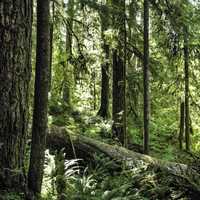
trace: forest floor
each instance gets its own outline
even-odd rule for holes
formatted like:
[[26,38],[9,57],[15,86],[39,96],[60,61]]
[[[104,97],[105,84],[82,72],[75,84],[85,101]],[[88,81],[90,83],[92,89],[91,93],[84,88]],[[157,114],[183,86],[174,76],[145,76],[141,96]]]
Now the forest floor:
[[[200,193],[200,180],[197,180],[188,174],[183,174],[182,176],[178,176],[164,172],[152,166],[148,166],[143,163],[138,167],[131,169],[122,168],[122,170],[114,171],[112,167],[113,161],[100,154],[96,154],[96,166],[88,164],[87,168],[72,181],[67,181],[68,188],[72,188],[65,191],[66,192],[67,199],[74,200],[134,200],[141,199],[151,200],[161,199],[165,200],[172,199],[189,199],[198,200]],[[111,121],[106,121],[89,113],[81,113],[77,111],[70,116],[66,115],[58,116],[52,120],[52,124],[58,126],[65,126],[72,131],[78,134],[80,134],[111,144],[117,144],[117,141],[113,141],[111,137]],[[195,167],[199,174],[200,170],[200,159],[193,154],[190,154],[184,151],[179,151],[177,139],[175,133],[171,133],[159,136],[157,135],[152,136],[151,147],[151,156],[164,160],[187,164],[188,166]],[[138,133],[137,138],[137,142],[132,144],[132,150],[140,152],[142,139]]]
[[[45,166],[45,174],[43,182],[43,200],[54,200],[58,199],[58,195],[57,190],[60,183],[65,185],[62,189],[62,198],[68,200],[179,200],[198,200],[200,197],[200,180],[198,180],[190,174],[177,175],[163,171],[153,166],[142,163],[136,167],[127,169],[126,167],[122,166],[117,170],[113,170],[114,161],[102,154],[98,153],[95,156],[95,162],[86,164],[81,162],[77,159],[64,162],[64,170],[62,174],[58,174],[58,169],[62,163],[55,165],[55,156],[50,154],[47,150]],[[96,116],[92,113],[73,111],[70,115],[64,114],[60,114],[48,117],[51,126],[65,127],[75,133],[83,135],[113,145],[118,143],[111,138],[111,126],[112,122],[104,120],[101,118]],[[178,141],[175,133],[167,133],[169,134],[153,135],[151,138],[151,152],[150,156],[163,160],[186,164],[191,167],[195,168],[196,172],[200,175],[200,159],[193,154],[190,154],[184,151],[180,151],[178,147]],[[138,131],[138,135],[132,135],[131,137],[134,141],[131,146],[131,150],[138,152],[142,151],[141,145],[142,143],[142,138]],[[19,200],[24,198],[21,195],[13,193],[3,194],[1,199],[6,200]],[[127,131],[131,134],[131,130]]]

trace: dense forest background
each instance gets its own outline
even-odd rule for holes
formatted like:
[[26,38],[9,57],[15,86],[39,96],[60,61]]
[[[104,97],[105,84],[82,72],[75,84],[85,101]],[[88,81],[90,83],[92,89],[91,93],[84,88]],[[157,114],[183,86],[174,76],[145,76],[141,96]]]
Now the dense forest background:
[[198,80],[200,75],[200,5],[198,0],[63,0],[18,0],[12,1],[0,0],[0,199],[10,200],[19,199],[95,200],[178,199],[199,199],[200,191],[200,122],[199,116],[200,106],[200,84]]

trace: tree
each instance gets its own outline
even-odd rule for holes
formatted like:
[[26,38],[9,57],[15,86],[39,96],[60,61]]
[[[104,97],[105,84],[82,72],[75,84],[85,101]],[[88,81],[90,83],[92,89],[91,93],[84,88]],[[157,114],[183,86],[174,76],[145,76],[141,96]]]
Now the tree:
[[[133,122],[132,126],[135,128],[137,127],[139,128],[138,132],[143,132],[143,122],[141,118],[141,111],[140,106],[142,105],[142,101],[141,99],[142,95],[140,89],[140,88],[142,84],[141,77],[142,79],[142,70],[138,71],[138,68],[142,65],[141,62],[143,58],[143,54],[139,59],[136,52],[135,54],[132,50],[129,49],[132,45],[133,49],[137,47],[138,46],[138,42],[137,38],[143,35],[139,32],[138,31],[137,16],[140,15],[141,10],[137,8],[139,2],[131,1],[128,7],[128,14],[129,18],[127,21],[128,26],[127,31],[127,40],[128,45],[127,52],[127,101],[127,117],[131,116]],[[129,128],[130,130],[130,125]]]
[[[98,115],[104,118],[108,118],[109,114],[109,67],[110,49],[109,44],[107,44],[107,42],[105,38],[105,31],[107,31],[109,27],[109,14],[108,9],[106,9],[100,12],[101,26],[101,36],[103,44],[102,45],[103,52],[105,55],[103,61],[103,62],[101,65],[101,97],[100,108],[98,112]],[[108,6],[108,2],[107,0],[107,4]]]
[[180,107],[180,122],[179,137],[179,147],[182,151],[183,145],[184,130],[185,125],[184,127],[185,123],[184,121],[185,117],[185,106],[184,102],[181,102]]
[[66,21],[66,64],[64,65],[64,69],[63,88],[63,101],[67,104],[70,109],[71,107],[71,95],[72,97],[71,86],[72,79],[71,77],[73,73],[73,69],[71,63],[70,65],[70,60],[72,57],[72,45],[73,39],[72,41],[73,26],[74,8],[74,0],[69,0],[67,4],[67,15],[68,17]]
[[57,152],[56,150],[54,161],[55,159],[55,165],[56,181],[55,180],[57,195],[57,200],[65,200],[66,198],[65,193],[67,188],[65,187],[67,186],[65,176],[65,153],[64,155],[63,150],[58,150]]
[[35,83],[34,106],[33,116],[32,135],[31,153],[30,158],[30,163],[28,175],[28,188],[36,195],[40,193],[41,189],[43,174],[43,168],[45,152],[46,140],[47,122],[48,100],[49,78],[49,62],[50,56],[49,41],[50,37],[49,14],[49,0],[44,1],[42,0],[37,0],[37,38],[36,61],[36,66]]
[[32,9],[32,1],[28,0],[24,1],[20,0],[14,1],[0,1],[0,6],[1,10],[0,15],[0,69],[0,187],[1,189],[5,187],[15,189],[21,189],[25,182],[24,175],[24,160],[27,131],[28,113],[28,94],[31,69],[31,43]]
[[112,62],[113,72],[112,95],[112,110],[113,126],[112,128],[113,136],[119,140],[122,145],[126,146],[127,141],[126,130],[126,71],[125,46],[126,40],[125,19],[125,2],[122,0],[113,0],[112,3],[113,6],[117,11],[118,12],[113,14],[113,27],[118,33],[116,38],[118,39],[116,48],[113,49],[113,53],[112,57],[113,63]]
[[147,154],[149,153],[149,130],[150,106],[149,87],[149,0],[144,0],[144,60],[143,77],[144,95],[144,114],[143,112],[144,118],[144,153]]
[[54,25],[55,21],[54,23],[55,13],[55,2],[53,1],[51,5],[51,10],[52,14],[51,16],[50,31],[50,64],[48,65],[50,65],[49,69],[50,67],[49,76],[49,91],[51,90],[52,74],[53,69],[52,69],[53,53],[53,48],[54,32]]

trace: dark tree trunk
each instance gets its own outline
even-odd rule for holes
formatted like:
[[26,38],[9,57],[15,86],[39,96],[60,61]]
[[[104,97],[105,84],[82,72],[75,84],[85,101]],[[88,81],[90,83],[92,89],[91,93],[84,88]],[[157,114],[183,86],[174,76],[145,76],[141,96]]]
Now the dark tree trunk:
[[105,12],[100,13],[101,23],[101,31],[102,31],[101,35],[103,43],[102,48],[105,55],[103,63],[101,65],[101,99],[100,108],[98,112],[98,115],[106,119],[109,115],[109,60],[110,50],[109,46],[106,41],[104,32],[109,29],[109,15],[108,10],[103,11]]
[[179,138],[179,146],[182,151],[183,147],[183,141],[184,133],[184,129],[185,125],[184,127],[185,112],[185,106],[184,102],[181,102],[180,107],[180,123]]
[[17,0],[13,1],[0,1],[0,189],[6,188],[21,189],[24,183],[24,157],[26,140],[28,115],[28,93],[31,70],[31,45],[32,1],[30,0]]
[[112,107],[113,105],[112,111],[113,111],[112,115],[113,119],[113,128],[112,126],[113,132],[113,136],[117,138],[122,144],[124,144],[125,138],[125,128],[123,123],[124,113],[124,106],[125,104],[123,96],[124,95],[124,79],[123,75],[124,63],[117,53],[117,50],[114,50],[113,55],[113,100]]
[[113,6],[120,11],[124,11],[124,14],[118,15],[114,15],[113,18],[113,28],[117,30],[119,30],[118,39],[118,43],[116,49],[113,49],[113,70],[112,99],[112,108],[113,128],[112,126],[113,137],[117,138],[122,145],[126,146],[127,141],[126,128],[126,78],[126,73],[125,46],[126,40],[125,19],[125,10],[124,1],[122,0],[114,0],[113,2]]
[[184,51],[185,73],[185,131],[186,149],[188,151],[190,151],[190,130],[189,113],[189,55],[188,38],[188,29],[186,26],[184,29]]
[[44,156],[46,140],[47,119],[48,101],[49,77],[49,41],[50,37],[49,14],[49,0],[43,1],[45,0],[38,0],[37,3],[37,41],[36,64],[35,87],[33,119],[32,136],[32,140],[30,160],[30,164],[28,178],[28,187],[35,195],[40,194],[41,190],[42,180],[43,176],[43,172]]
[[144,66],[143,73],[144,97],[144,119],[144,152],[145,154],[149,154],[149,130],[150,112],[150,104],[149,85],[149,0],[144,0]]
[[[98,115],[106,119],[107,118],[109,117],[109,65],[108,61],[101,65],[101,97],[101,103],[100,108],[98,112]],[[107,45],[105,45],[104,50],[106,54],[106,59],[109,59],[109,46]]]

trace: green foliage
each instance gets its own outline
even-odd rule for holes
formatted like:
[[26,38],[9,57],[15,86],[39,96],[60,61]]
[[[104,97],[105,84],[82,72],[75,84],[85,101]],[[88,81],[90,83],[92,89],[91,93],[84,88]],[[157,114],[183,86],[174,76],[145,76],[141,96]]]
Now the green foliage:
[[24,195],[21,193],[8,192],[4,191],[6,192],[0,191],[0,199],[3,200],[23,200],[24,199]]
[[[180,118],[179,104],[184,98],[184,88],[183,27],[188,25],[189,33],[190,63],[190,116],[194,132],[192,135],[192,151],[199,153],[200,149],[199,93],[200,85],[198,80],[200,75],[199,64],[199,26],[199,13],[200,4],[195,1],[170,1],[152,1],[150,16],[151,20],[150,33],[151,107],[150,136],[150,143],[151,155],[165,160],[189,163],[193,160],[190,155],[178,149],[179,122]],[[86,0],[82,1],[75,1],[73,21],[74,26],[70,33],[72,37],[71,52],[69,56],[66,51],[66,25],[69,29],[69,16],[65,7],[60,3],[56,3],[54,25],[55,25],[53,45],[52,82],[52,88],[50,93],[49,114],[49,125],[63,126],[77,133],[108,142],[116,144],[112,137],[112,119],[104,120],[96,115],[100,105],[101,77],[101,65],[105,60],[105,52],[103,52],[102,25],[101,17],[109,13],[106,23],[111,22],[114,12],[121,16],[121,12],[111,6],[111,1],[95,1]],[[118,171],[114,163],[107,158],[97,155],[95,166],[89,166],[87,170],[82,169],[78,172],[75,163],[61,161],[56,168],[53,156],[45,168],[47,170],[45,179],[45,199],[56,199],[56,183],[62,182],[66,188],[64,193],[65,199],[76,200],[86,200],[149,199],[175,199],[181,197],[181,189],[170,185],[175,180],[165,174],[159,173],[154,169],[141,166],[135,169]],[[143,134],[143,46],[143,18],[143,1],[126,1],[127,17],[127,82],[127,130],[130,142],[142,146]],[[105,42],[112,50],[119,41],[118,32],[114,27],[110,26],[103,34]],[[71,105],[67,105],[63,98],[63,89],[65,83],[72,94]],[[65,165],[64,172],[58,175],[56,170],[61,165]],[[112,67],[112,51],[110,51],[110,57],[108,61]],[[110,75],[110,89],[111,87],[112,75],[110,71],[106,72]],[[120,41],[123,47],[125,41]]]
[[[115,47],[118,41],[117,34],[117,30],[109,24],[114,14],[122,15],[122,11],[112,7],[111,1],[94,1],[86,0],[84,1],[74,1],[74,12],[68,13],[68,6],[60,3],[55,3],[54,29],[52,75],[52,88],[50,96],[50,115],[53,111],[58,115],[49,120],[51,124],[62,126],[70,126],[77,131],[81,133],[85,133],[92,136],[101,131],[102,136],[112,133],[103,124],[111,124],[111,122],[97,122],[95,126],[91,126],[88,121],[87,116],[95,115],[100,107],[100,95],[101,65],[105,59],[105,53],[102,48],[103,42],[101,30],[104,30],[104,24],[109,25],[108,29],[104,31],[105,41],[111,49]],[[151,134],[153,150],[157,151],[156,142],[159,143],[160,136],[164,138],[162,143],[167,142],[166,137],[175,133],[174,138],[178,138],[179,118],[179,105],[180,101],[184,96],[184,73],[183,50],[183,26],[189,26],[190,64],[190,74],[191,78],[190,85],[191,105],[190,107],[191,119],[195,128],[193,143],[193,150],[199,151],[199,145],[196,139],[199,135],[199,117],[197,112],[199,95],[195,92],[199,90],[198,78],[199,74],[199,53],[198,49],[199,41],[199,3],[195,1],[185,1],[181,4],[180,1],[152,3],[150,15],[151,21],[150,50],[151,84]],[[143,33],[142,12],[143,1],[131,2],[126,2],[127,26],[127,99],[127,127],[130,137],[134,143],[142,143],[142,119],[143,99],[142,63],[143,41],[142,37]],[[64,109],[63,94],[63,90],[64,82],[69,87],[72,94],[72,108],[82,113],[82,120],[78,127],[75,120],[71,118],[69,109]],[[70,28],[71,17],[73,17],[73,27],[70,31],[72,39],[71,52],[66,51],[66,28]],[[112,52],[110,52],[109,64],[112,65]],[[102,17],[107,16],[103,24],[102,23]],[[112,77],[109,70],[110,81]]]
[[[95,168],[91,166],[82,170],[77,173],[77,168],[73,166],[77,166],[76,160],[68,161],[65,164],[66,168],[62,178],[66,180],[66,189],[63,194],[64,198],[68,198],[71,200],[101,200],[143,200],[166,199],[170,199],[174,200],[180,197],[184,199],[188,199],[195,198],[196,192],[200,191],[199,190],[200,183],[198,178],[186,173],[181,176],[178,176],[172,173],[164,171],[158,168],[141,163],[136,167],[128,169],[118,166],[118,170],[116,170],[115,162],[101,155],[96,155],[95,162],[96,160],[96,164]],[[45,199],[54,199],[49,191]],[[80,165],[78,169],[81,169]]]

